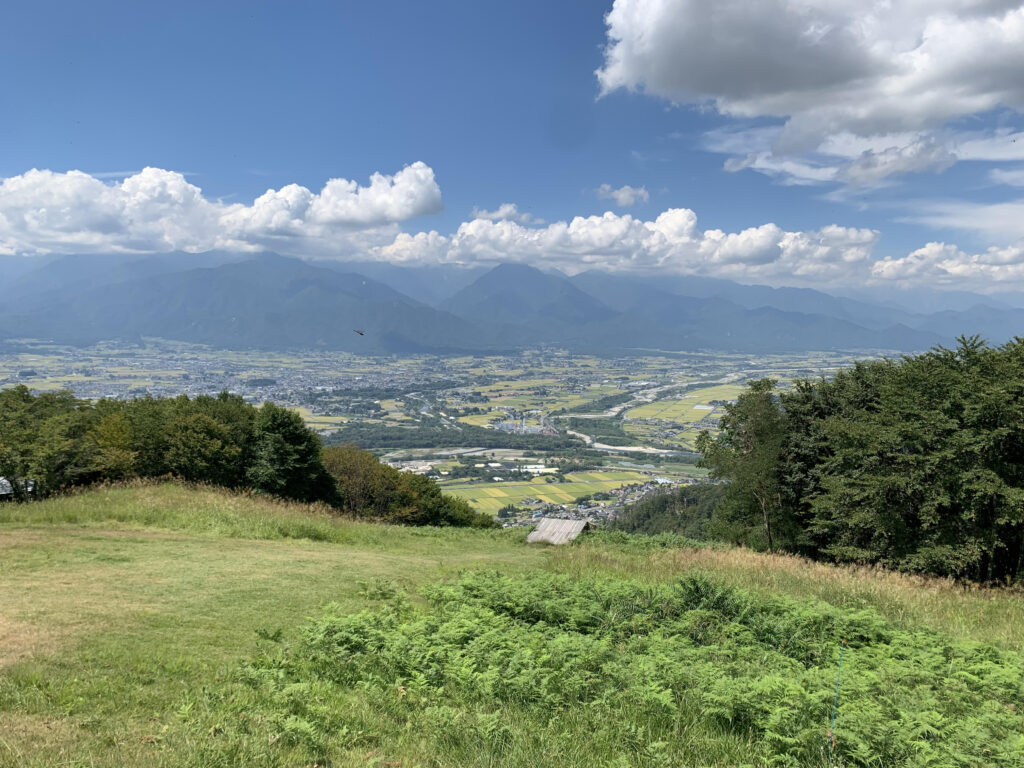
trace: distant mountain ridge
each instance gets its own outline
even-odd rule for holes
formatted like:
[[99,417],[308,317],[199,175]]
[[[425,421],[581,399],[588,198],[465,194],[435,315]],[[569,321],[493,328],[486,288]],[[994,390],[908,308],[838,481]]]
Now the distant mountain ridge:
[[19,297],[0,324],[21,329],[19,335],[53,339],[74,344],[88,344],[104,339],[133,339],[142,336],[154,336],[229,348],[321,348],[371,353],[463,350],[468,346],[486,346],[487,338],[461,320],[413,300],[387,286],[354,273],[341,273],[278,256],[262,255],[249,260],[144,277],[77,291],[72,289]]
[[442,308],[456,315],[473,321],[522,326],[541,330],[549,328],[554,324],[573,326],[605,320],[616,314],[614,310],[578,288],[567,279],[522,264],[501,264],[489,271],[442,303]]
[[317,348],[373,354],[394,353],[498,352],[545,344],[589,352],[626,353],[643,350],[727,350],[756,353],[838,349],[913,351],[952,341],[957,335],[979,333],[996,344],[1024,332],[1024,311],[977,295],[977,305],[963,309],[964,297],[958,295],[955,309],[927,314],[808,289],[744,285],[720,279],[671,275],[635,276],[589,271],[570,277],[520,264],[464,268],[453,265],[408,266],[371,262],[354,264],[311,262],[269,254],[212,253],[147,256],[110,254],[42,259],[0,257],[0,338],[44,338],[71,344],[90,344],[100,340],[160,337],[226,348]]

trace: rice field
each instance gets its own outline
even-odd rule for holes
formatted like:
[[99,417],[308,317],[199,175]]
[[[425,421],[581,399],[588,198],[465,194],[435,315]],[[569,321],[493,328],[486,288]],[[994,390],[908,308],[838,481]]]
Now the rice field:
[[700,420],[712,412],[710,402],[734,400],[747,388],[740,384],[725,384],[694,390],[687,393],[679,399],[671,399],[659,400],[630,409],[624,416],[628,419],[640,419],[651,418],[682,423],[692,423]]
[[[645,443],[678,446],[692,450],[700,431],[711,426],[722,414],[722,407],[711,405],[712,401],[730,401],[738,397],[746,388],[743,384],[724,384],[692,390],[681,396],[659,400],[629,409],[624,415],[624,429],[628,434]],[[653,420],[669,424],[647,423],[642,420]]]
[[503,420],[507,418],[504,408],[510,408],[519,411],[537,411],[550,412],[573,408],[622,391],[614,385],[592,385],[582,392],[566,392],[557,378],[531,378],[503,381],[480,387],[479,391],[488,396],[488,403],[479,405],[490,410],[483,414],[470,414],[458,417],[460,422],[476,426],[486,426],[493,420]]
[[567,504],[581,496],[613,490],[629,484],[647,481],[648,476],[640,472],[622,471],[618,472],[582,472],[566,474],[567,483],[549,483],[542,479],[534,481],[484,482],[456,482],[443,484],[443,490],[447,493],[463,498],[481,512],[493,514],[508,504],[521,504],[524,498],[535,498],[548,503]]
[[308,408],[299,406],[294,409],[303,419],[307,426],[316,431],[335,429],[341,424],[346,422],[345,416],[337,416],[319,415],[315,414]]

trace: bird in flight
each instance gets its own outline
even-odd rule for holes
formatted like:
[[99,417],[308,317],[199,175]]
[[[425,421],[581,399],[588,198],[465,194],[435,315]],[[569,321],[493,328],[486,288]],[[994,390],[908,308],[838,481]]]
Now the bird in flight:
[[355,333],[361,336],[365,336],[365,332],[361,330],[353,329]]

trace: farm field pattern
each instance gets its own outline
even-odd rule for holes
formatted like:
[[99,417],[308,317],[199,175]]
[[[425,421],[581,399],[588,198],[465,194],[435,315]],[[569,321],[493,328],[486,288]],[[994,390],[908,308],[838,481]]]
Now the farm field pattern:
[[723,384],[703,388],[693,389],[680,394],[642,404],[628,410],[623,415],[624,431],[642,443],[675,446],[692,450],[697,436],[704,429],[714,430],[724,410],[724,403],[730,402],[740,395],[745,387],[741,384]]
[[[647,418],[689,426],[722,410],[701,408],[713,400],[728,401],[739,395],[746,380],[768,375],[780,379],[827,374],[860,355],[829,353],[756,357],[724,353],[655,354],[614,358],[576,355],[558,350],[532,350],[513,355],[443,357],[434,355],[371,357],[314,351],[278,352],[220,350],[152,338],[138,345],[108,343],[87,348],[62,347],[42,342],[23,342],[18,349],[0,351],[0,388],[22,384],[37,392],[67,389],[84,398],[195,395],[230,391],[257,403],[267,400],[297,409],[311,427],[325,433],[351,422],[372,422],[399,427],[445,417],[453,429],[462,424],[484,427],[516,416],[532,425],[551,424],[550,416],[568,412],[587,417],[606,415],[601,399],[628,395],[634,398],[611,409],[615,418],[623,419],[629,433],[645,434],[630,423]],[[650,438],[651,444],[679,442]]]
[[[825,353],[755,357],[725,353],[660,353],[606,358],[547,348],[504,355],[451,357],[428,355],[374,357],[310,350],[290,353],[222,350],[153,338],[136,344],[107,343],[87,348],[62,347],[43,342],[23,341],[0,350],[0,387],[23,385],[36,392],[70,391],[87,399],[237,393],[253,404],[269,401],[295,409],[309,426],[329,439],[340,430],[358,426],[402,434],[422,428],[442,429],[458,445],[460,430],[485,428],[528,435],[570,435],[610,455],[607,470],[571,476],[563,483],[517,481],[473,483],[446,480],[445,489],[489,513],[528,497],[561,504],[600,491],[609,491],[653,474],[617,470],[612,459],[637,458],[657,452],[691,451],[700,429],[714,429],[725,403],[740,395],[747,380],[768,376],[781,380],[826,375],[864,354]],[[553,455],[542,451],[520,461],[542,462]],[[374,450],[371,436],[361,446]],[[468,436],[464,448],[475,447]]]
[[608,472],[571,473],[566,476],[568,483],[517,481],[484,484],[460,482],[445,483],[441,486],[445,492],[465,499],[481,511],[493,514],[508,504],[519,505],[525,498],[535,498],[551,504],[567,504],[582,496],[614,490],[628,484],[643,482],[649,477],[638,472]]

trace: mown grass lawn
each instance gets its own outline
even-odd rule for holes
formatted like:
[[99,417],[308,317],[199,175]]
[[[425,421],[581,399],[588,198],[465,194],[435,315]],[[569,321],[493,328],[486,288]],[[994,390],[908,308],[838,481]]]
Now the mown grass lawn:
[[[381,583],[408,592],[414,611],[428,611],[420,588],[487,568],[515,577],[552,573],[579,584],[589,579],[622,579],[634,584],[672,584],[685,574],[700,574],[767,600],[784,595],[798,601],[822,601],[844,613],[875,612],[895,629],[939,633],[950,642],[982,642],[1002,651],[1024,650],[1024,598],[1012,591],[963,588],[950,582],[912,578],[868,569],[839,568],[742,550],[686,547],[679,543],[598,536],[566,548],[532,547],[513,532],[399,528],[335,520],[319,509],[211,490],[164,484],[102,489],[36,504],[0,506],[0,766],[173,766],[242,765],[311,766],[317,761],[301,737],[301,720],[267,720],[281,707],[293,707],[300,689],[304,708],[333,701],[314,679],[260,698],[238,682],[239,670],[254,660],[261,674],[272,674],[276,664],[266,651],[299,644],[303,628],[329,612],[344,615],[366,609],[379,616]],[[564,714],[559,756],[529,739],[538,711],[521,726],[500,716],[502,705],[466,696],[451,706],[435,706],[405,722],[382,697],[402,695],[396,686],[377,682],[375,689],[343,688],[337,702],[352,709],[341,714],[364,732],[359,738],[322,732],[318,738],[348,740],[329,765],[455,766],[490,765],[598,765],[604,757],[587,753],[588,733],[580,730],[576,752],[571,728],[590,722],[572,709]],[[704,762],[669,762],[663,764],[763,765],[764,746],[755,732],[703,722],[698,707],[681,716],[673,733],[680,743],[654,749],[633,726],[606,734],[610,750],[636,742],[628,762],[603,764],[650,765],[658,753],[701,755]],[[473,741],[445,741],[445,735],[491,733],[532,747],[520,751],[476,753]],[[1024,765],[1024,754],[997,764]]]
[[383,578],[413,587],[481,564],[516,569],[541,566],[547,553],[519,545],[520,538],[503,533],[401,528],[334,521],[300,506],[167,484],[162,486],[110,489],[32,505],[0,507],[0,766],[181,766],[192,748],[186,721],[190,706],[204,689],[229,676],[239,660],[254,652],[261,631],[292,636],[307,618],[334,602],[356,611],[366,604],[358,583]]

